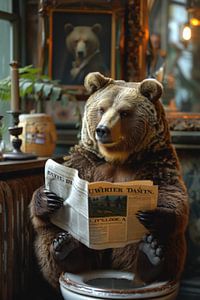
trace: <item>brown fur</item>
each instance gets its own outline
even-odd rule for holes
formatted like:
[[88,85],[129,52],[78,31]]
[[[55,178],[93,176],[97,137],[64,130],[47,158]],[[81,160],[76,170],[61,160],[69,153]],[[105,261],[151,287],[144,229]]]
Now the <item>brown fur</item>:
[[[156,279],[179,279],[183,270],[186,252],[186,247],[184,234],[188,219],[188,207],[186,190],[182,180],[176,152],[171,144],[169,132],[164,110],[158,98],[162,95],[162,87],[156,80],[146,80],[141,83],[126,83],[122,81],[115,81],[98,73],[91,73],[86,77],[85,86],[93,93],[87,101],[83,122],[82,136],[80,145],[75,146],[65,163],[66,166],[78,169],[80,177],[90,182],[97,181],[123,182],[130,180],[152,180],[158,187],[159,191],[157,212],[161,217],[161,222],[157,224],[157,234],[159,241],[165,245],[164,263],[163,270]],[[36,244],[36,251],[44,276],[54,287],[58,287],[58,276],[63,271],[76,272],[100,268],[111,268],[136,272],[140,275],[153,272],[152,266],[145,262],[144,256],[138,249],[138,243],[129,245],[123,248],[101,251],[91,250],[79,243],[79,247],[74,250],[61,262],[55,260],[51,250],[52,240],[60,229],[49,223],[48,218],[41,211],[42,203],[38,202],[36,190],[31,203],[31,215],[34,227],[37,233]],[[106,143],[101,143],[95,134],[95,130],[100,124],[110,128],[110,140]],[[162,219],[166,226],[171,228],[162,227]]]

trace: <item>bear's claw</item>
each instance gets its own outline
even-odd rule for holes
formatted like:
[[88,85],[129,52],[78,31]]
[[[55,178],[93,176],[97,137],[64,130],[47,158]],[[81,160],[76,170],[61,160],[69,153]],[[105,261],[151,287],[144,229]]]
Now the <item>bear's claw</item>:
[[136,215],[139,220],[147,229],[151,231],[155,230],[154,213],[155,215],[154,211],[138,211],[136,214]]
[[59,260],[63,260],[71,251],[78,247],[79,247],[79,242],[72,237],[68,232],[62,232],[57,235],[57,237],[53,240],[52,247],[53,253],[56,259],[57,258]]
[[44,188],[44,193],[47,198],[47,206],[50,213],[52,213],[58,209],[63,206],[63,199],[55,194],[55,193],[49,191],[45,189]]
[[144,211],[140,211],[140,209],[136,214],[136,216],[140,222],[144,226],[151,232],[155,235],[159,237],[159,240],[162,240],[162,242],[166,242],[168,238],[169,235],[173,233],[176,227],[176,215],[173,210],[169,209],[157,208],[156,209]]

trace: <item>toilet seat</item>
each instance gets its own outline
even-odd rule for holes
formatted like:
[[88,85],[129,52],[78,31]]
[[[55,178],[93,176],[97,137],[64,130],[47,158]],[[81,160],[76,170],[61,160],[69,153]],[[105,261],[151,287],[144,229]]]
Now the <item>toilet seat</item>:
[[[78,294],[80,297],[76,299],[86,299],[85,296],[90,297],[93,299],[160,299],[174,299],[177,294],[179,286],[179,283],[174,281],[158,282],[146,285],[140,286],[134,285],[134,274],[127,272],[111,270],[103,270],[98,271],[94,271],[82,273],[78,274],[66,273],[61,274],[60,279],[60,285],[62,294],[73,293]],[[123,284],[125,283],[126,288],[121,288],[118,283]],[[107,287],[101,287],[103,281],[103,285],[107,282]],[[114,285],[112,288],[112,283]]]

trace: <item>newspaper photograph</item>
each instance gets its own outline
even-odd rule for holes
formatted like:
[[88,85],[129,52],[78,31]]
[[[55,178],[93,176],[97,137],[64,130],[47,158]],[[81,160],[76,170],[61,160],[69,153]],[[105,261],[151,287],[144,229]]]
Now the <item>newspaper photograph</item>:
[[153,185],[152,181],[145,180],[113,183],[107,182],[96,182],[90,183],[82,179],[78,175],[78,171],[72,168],[69,168],[56,162],[51,159],[48,159],[45,166],[45,187],[64,199],[63,205],[51,218],[51,222],[57,226],[69,232],[75,238],[90,248],[95,249],[102,249],[118,247],[122,247],[128,244],[140,240],[147,231],[143,225],[138,220],[135,215],[138,210],[145,210],[154,209],[157,205],[158,186]]

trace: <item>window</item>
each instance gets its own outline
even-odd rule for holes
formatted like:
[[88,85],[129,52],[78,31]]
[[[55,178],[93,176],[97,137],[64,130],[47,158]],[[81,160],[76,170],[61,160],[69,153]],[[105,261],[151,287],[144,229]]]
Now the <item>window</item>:
[[[12,60],[17,59],[16,55],[17,51],[16,35],[17,29],[17,18],[13,11],[12,0],[0,0],[0,35],[1,39],[0,48],[0,79],[7,77],[10,73],[10,69],[9,65]],[[0,114],[4,116],[3,123],[6,127],[10,126],[10,117],[7,112],[10,110],[10,101],[4,101],[0,99]],[[9,140],[9,135],[7,129],[3,135],[5,141],[8,142]]]
[[169,95],[168,99],[168,103],[170,106],[170,100],[172,105],[172,110],[183,112],[190,112],[193,110],[192,106],[193,98],[190,83],[192,79],[192,53],[191,48],[183,43],[181,35],[183,26],[188,22],[188,13],[186,9],[186,4],[183,0],[182,3],[173,2],[172,1],[169,7],[168,36],[168,46],[167,69],[167,79]]
[[[189,9],[188,4],[189,2],[185,0],[173,1],[163,1],[155,0],[150,8],[149,25],[150,35],[155,34],[153,42],[156,42],[159,37],[160,41],[160,48],[156,48],[156,54],[160,53],[157,66],[152,57],[149,58],[152,65],[158,67],[152,70],[149,66],[149,75],[155,75],[156,71],[158,73],[160,66],[164,70],[162,80],[165,90],[164,88],[163,102],[168,112],[199,113],[200,111],[200,104],[199,100],[200,90],[199,85],[200,73],[199,68],[200,62],[199,58],[200,44],[199,42],[200,26],[193,26],[190,21],[196,11],[193,7],[193,10]],[[191,34],[191,38],[187,40],[183,40],[182,32],[183,28],[186,24],[190,24]],[[189,1],[194,3],[191,5],[195,5],[195,1]]]

